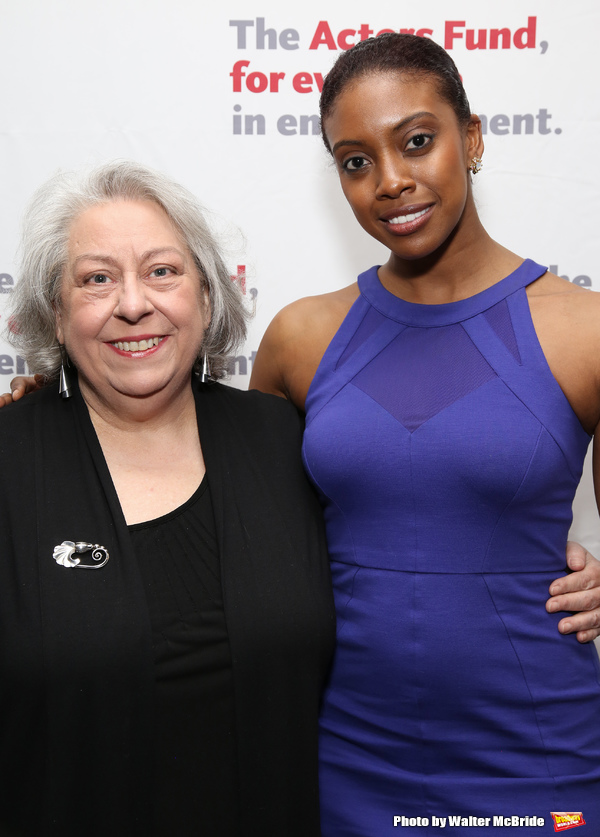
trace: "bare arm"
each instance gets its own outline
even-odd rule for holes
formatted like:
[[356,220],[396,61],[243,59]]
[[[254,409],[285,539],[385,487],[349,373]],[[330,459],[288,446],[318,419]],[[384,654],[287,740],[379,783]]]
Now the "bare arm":
[[324,353],[358,294],[357,286],[353,285],[338,291],[320,296],[305,298],[291,304],[278,313],[269,326],[259,347],[253,366],[250,387],[285,397],[293,402],[299,409],[304,410],[306,395]]
[[[597,325],[600,314],[600,295],[576,288],[550,273],[529,287],[528,292],[534,325],[547,360],[554,375],[583,426],[591,432],[597,427],[600,417],[600,337]],[[588,642],[600,636],[600,563],[578,543],[568,543],[567,548],[567,563],[571,572],[550,585],[551,597],[545,605],[548,612],[572,611],[559,622],[558,627],[562,634],[576,633],[579,642]],[[598,432],[596,428],[594,449],[594,478],[597,501],[600,470]]]

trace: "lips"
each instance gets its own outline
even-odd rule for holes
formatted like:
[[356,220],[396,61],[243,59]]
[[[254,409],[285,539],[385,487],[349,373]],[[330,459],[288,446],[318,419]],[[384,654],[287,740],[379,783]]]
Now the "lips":
[[389,231],[396,235],[407,235],[419,230],[428,222],[435,205],[422,206],[405,207],[402,211],[398,209],[388,211],[385,216],[381,217],[381,220]]

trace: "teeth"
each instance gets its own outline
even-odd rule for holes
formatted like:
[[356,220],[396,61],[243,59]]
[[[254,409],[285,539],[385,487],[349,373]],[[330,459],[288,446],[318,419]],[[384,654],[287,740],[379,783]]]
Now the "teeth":
[[389,219],[388,223],[393,224],[402,224],[406,223],[411,222],[424,215],[429,209],[425,209],[416,213],[412,213],[395,217],[396,218]]
[[122,341],[113,342],[112,345],[123,351],[131,351],[129,352],[143,351],[154,346],[157,346],[164,338],[155,337],[147,340],[135,341]]

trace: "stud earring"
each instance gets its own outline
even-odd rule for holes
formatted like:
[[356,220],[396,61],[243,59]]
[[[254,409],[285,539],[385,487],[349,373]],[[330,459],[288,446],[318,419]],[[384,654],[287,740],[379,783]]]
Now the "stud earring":
[[59,377],[59,394],[64,399],[70,398],[72,395],[72,385],[68,371],[70,364],[68,356],[64,344],[59,344],[59,347],[61,355],[61,365]]
[[473,157],[468,167],[469,171],[474,175],[478,173],[483,167],[482,160],[480,157]]

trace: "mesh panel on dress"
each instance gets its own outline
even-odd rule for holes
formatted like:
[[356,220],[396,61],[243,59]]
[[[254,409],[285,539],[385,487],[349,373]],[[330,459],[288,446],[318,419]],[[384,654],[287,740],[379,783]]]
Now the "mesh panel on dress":
[[484,312],[484,316],[496,334],[513,356],[519,365],[521,365],[521,359],[507,301],[504,299],[493,307]]
[[[496,376],[494,371],[473,343],[460,324],[433,329],[407,328],[399,335],[353,378],[352,383],[379,404],[412,432],[433,416]],[[397,385],[390,386],[390,376],[397,378]]]

